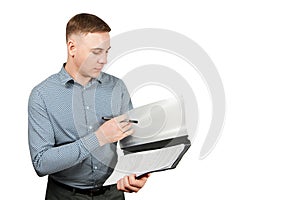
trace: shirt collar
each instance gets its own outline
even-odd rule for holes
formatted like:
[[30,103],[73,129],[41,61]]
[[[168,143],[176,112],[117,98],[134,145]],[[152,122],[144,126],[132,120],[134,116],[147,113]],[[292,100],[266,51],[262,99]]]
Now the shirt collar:
[[72,82],[74,82],[73,78],[69,75],[65,69],[65,67],[66,63],[64,63],[59,73],[59,76],[62,84],[67,85],[67,83]]
[[[67,86],[69,83],[73,83],[75,82],[74,80],[68,73],[65,69],[65,67],[66,63],[64,63],[59,73],[59,78],[60,76],[61,83]],[[95,79],[101,84],[103,82],[101,81],[103,72],[101,72],[99,76]]]
[[101,84],[102,82],[102,76],[103,72],[101,71],[99,76],[96,78],[99,83]]

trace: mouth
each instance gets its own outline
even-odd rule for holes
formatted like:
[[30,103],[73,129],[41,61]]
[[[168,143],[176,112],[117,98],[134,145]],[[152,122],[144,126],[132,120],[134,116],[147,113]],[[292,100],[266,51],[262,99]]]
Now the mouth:
[[99,71],[103,70],[102,69],[102,67],[100,68],[94,68],[94,70]]

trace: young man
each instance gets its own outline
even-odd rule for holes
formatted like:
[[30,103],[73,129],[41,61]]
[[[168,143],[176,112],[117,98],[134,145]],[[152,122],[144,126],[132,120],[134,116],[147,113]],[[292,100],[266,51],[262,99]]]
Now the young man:
[[[103,21],[95,15],[82,13],[71,18],[66,27],[66,38],[68,53],[67,61],[58,73],[51,76],[38,85],[32,90],[29,100],[28,114],[29,120],[29,147],[34,168],[39,176],[49,175],[46,195],[46,199],[124,199],[124,192],[137,192],[143,187],[149,175],[136,180],[135,175],[127,176],[119,180],[116,185],[108,186],[102,185],[112,172],[117,160],[116,147],[116,142],[133,133],[130,122],[126,122],[126,115],[122,115],[132,108],[130,97],[124,84],[120,79],[100,71],[107,62],[107,54],[110,48],[110,27]],[[116,117],[104,123],[101,117],[112,117]]]

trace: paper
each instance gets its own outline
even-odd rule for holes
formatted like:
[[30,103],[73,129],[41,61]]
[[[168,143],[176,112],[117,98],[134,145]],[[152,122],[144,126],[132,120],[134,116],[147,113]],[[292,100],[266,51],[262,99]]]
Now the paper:
[[124,155],[119,157],[118,162],[112,174],[106,181],[103,185],[109,185],[117,183],[117,181],[127,175],[134,174],[137,176],[145,174],[145,173],[160,170],[167,169],[171,167],[177,159],[185,147],[184,143],[179,145],[173,146],[160,149],[147,151],[136,153]]
[[120,141],[120,147],[125,148],[131,146],[153,142],[177,137],[181,136],[186,135],[185,113],[184,111],[183,98],[172,98],[153,103],[133,109],[128,112],[128,117],[131,119],[138,120],[138,124],[131,124],[134,130],[134,134],[125,138]]

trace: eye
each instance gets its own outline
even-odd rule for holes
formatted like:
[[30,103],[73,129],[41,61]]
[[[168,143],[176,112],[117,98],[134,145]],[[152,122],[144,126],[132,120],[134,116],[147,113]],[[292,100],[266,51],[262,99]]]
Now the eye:
[[96,55],[100,55],[102,52],[102,50],[93,50],[92,53]]

